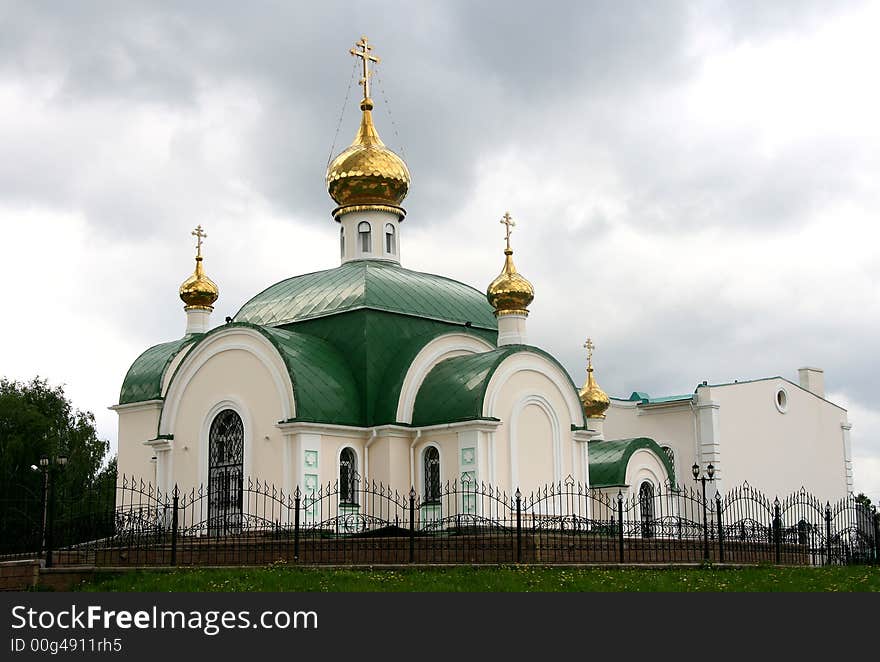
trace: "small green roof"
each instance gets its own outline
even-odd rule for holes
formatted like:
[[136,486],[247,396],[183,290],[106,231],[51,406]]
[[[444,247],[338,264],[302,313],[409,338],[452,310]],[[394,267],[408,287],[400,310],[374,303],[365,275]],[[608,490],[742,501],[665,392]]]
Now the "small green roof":
[[425,378],[416,397],[412,421],[413,425],[420,426],[481,418],[486,389],[494,371],[503,360],[522,348],[518,346],[509,346],[481,353],[453,357],[440,362],[429,373]]
[[412,425],[420,426],[468,420],[481,419],[486,390],[494,372],[505,359],[513,354],[525,352],[539,354],[555,364],[567,377],[572,390],[576,395],[577,389],[567,372],[553,356],[538,348],[525,345],[509,345],[486,352],[449,358],[437,364],[426,376],[416,397]]
[[668,456],[654,440],[646,437],[615,440],[595,440],[588,442],[590,486],[595,487],[601,487],[622,486],[626,485],[626,468],[631,457],[638,449],[647,449],[653,452],[665,466],[670,485],[675,486],[675,478],[674,469],[669,460]]
[[180,339],[156,345],[143,352],[133,363],[124,378],[120,393],[119,404],[128,404],[157,399],[161,397],[162,382],[165,371],[176,355],[186,346],[199,338],[201,334],[190,334]]
[[483,293],[468,285],[441,276],[408,270],[393,262],[380,260],[359,260],[347,262],[336,268],[293,277],[277,283],[250,299],[235,316],[235,321],[262,325],[279,326],[291,323],[365,308],[460,324],[470,323],[473,327],[496,330],[497,324],[492,309]]

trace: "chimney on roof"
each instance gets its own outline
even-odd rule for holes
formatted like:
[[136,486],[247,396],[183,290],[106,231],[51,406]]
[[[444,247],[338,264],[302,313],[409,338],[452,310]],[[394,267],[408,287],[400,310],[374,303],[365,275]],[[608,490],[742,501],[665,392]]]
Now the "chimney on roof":
[[824,379],[824,372],[822,369],[810,367],[803,367],[798,370],[799,380],[800,386],[820,397],[825,398]]

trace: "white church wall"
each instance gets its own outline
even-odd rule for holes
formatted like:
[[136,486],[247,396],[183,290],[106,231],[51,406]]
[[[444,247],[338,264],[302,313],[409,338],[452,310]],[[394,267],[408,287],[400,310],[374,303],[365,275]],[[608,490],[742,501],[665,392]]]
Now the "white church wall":
[[[845,411],[790,382],[780,379],[770,379],[715,387],[711,387],[711,399],[719,404],[719,424],[721,440],[721,460],[724,467],[725,483],[728,488],[746,481],[755,487],[781,497],[803,486],[822,500],[833,500],[845,496],[847,488],[842,426],[847,420]],[[783,404],[776,400],[781,391]]]
[[196,485],[207,482],[208,470],[208,434],[213,417],[226,407],[234,409],[241,415],[245,428],[244,451],[244,476],[281,485],[283,480],[281,463],[279,462],[281,437],[274,425],[285,417],[275,378],[262,359],[246,349],[228,349],[214,354],[206,361],[195,367],[181,393],[175,392],[173,383],[170,391],[178,399],[174,419],[162,423],[171,426],[174,437],[172,455],[174,481],[181,485]]
[[[526,492],[548,482],[561,480],[568,475],[577,473],[573,456],[576,452],[571,431],[572,419],[569,402],[560,388],[559,380],[539,371],[544,366],[513,363],[506,372],[504,362],[495,373],[500,379],[493,377],[487,390],[488,415],[501,419],[503,423],[494,434],[494,473],[498,487],[512,491],[518,487]],[[577,421],[576,425],[582,425],[582,421]]]
[[161,401],[125,405],[114,407],[119,416],[118,427],[118,474],[144,480],[146,482],[155,482],[155,466],[151,459],[154,454],[153,449],[145,445],[144,442],[155,438],[157,434]]

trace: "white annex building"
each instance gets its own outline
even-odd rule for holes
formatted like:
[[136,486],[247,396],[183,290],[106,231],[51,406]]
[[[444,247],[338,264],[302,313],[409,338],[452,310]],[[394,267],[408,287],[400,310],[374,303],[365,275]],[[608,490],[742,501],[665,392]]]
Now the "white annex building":
[[503,215],[507,238],[500,275],[483,292],[451,278],[407,269],[401,263],[405,211],[401,206],[411,183],[406,163],[383,144],[373,124],[369,80],[370,47],[364,38],[352,52],[363,59],[362,119],[353,143],[333,160],[325,175],[337,230],[326,240],[339,242],[342,263],[327,270],[289,277],[250,298],[229,322],[212,327],[211,312],[220,292],[203,269],[201,226],[195,230],[198,246],[195,271],[179,288],[187,318],[183,336],[147,349],[127,371],[115,409],[119,416],[119,472],[148,480],[164,490],[204,485],[211,491],[253,477],[289,492],[298,486],[307,493],[337,480],[343,496],[360,476],[430,499],[447,480],[481,481],[510,492],[568,479],[613,492],[638,493],[644,484],[692,483],[691,467],[714,468],[717,490],[746,482],[770,494],[785,494],[804,486],[822,500],[841,498],[852,490],[848,413],[824,398],[822,370],[802,368],[797,383],[780,377],[725,384],[700,384],[688,395],[654,398],[639,392],[626,399],[608,398],[595,382],[590,341],[587,380],[581,389],[549,351],[528,344],[527,324],[534,288],[514,267],[510,215]]

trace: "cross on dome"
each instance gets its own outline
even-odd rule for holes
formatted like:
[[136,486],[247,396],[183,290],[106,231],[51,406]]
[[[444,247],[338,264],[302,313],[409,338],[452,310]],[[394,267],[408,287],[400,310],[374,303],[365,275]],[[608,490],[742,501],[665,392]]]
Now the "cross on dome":
[[195,230],[191,234],[197,238],[197,257],[201,257],[201,251],[202,239],[207,238],[208,235],[204,232],[200,223]]
[[[367,36],[362,36],[359,42],[356,43],[355,48],[350,49],[350,53],[354,56],[362,59],[363,73],[360,82],[364,89],[364,99],[370,99],[369,88],[369,79],[373,73],[369,67],[369,63],[373,62],[377,64],[381,61],[379,57],[369,53],[373,48],[368,42]],[[355,50],[359,48],[362,50]]]
[[517,226],[508,212],[505,213],[500,221],[500,223],[506,226],[506,234],[505,232],[506,246],[507,250],[510,250],[510,235],[512,231],[512,227]]
[[593,366],[592,365],[592,360],[593,352],[596,347],[589,336],[583,346],[587,350],[588,362],[589,367]]

